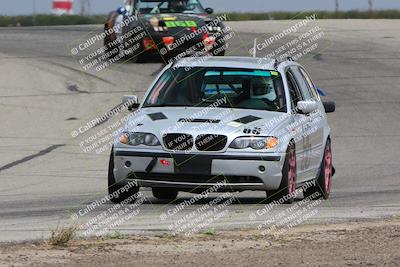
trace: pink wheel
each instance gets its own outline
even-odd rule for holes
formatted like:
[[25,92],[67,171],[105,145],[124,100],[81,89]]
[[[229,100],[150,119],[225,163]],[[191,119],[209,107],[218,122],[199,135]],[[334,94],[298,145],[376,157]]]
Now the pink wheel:
[[328,199],[330,194],[331,184],[331,180],[334,173],[333,170],[331,143],[330,139],[328,139],[325,147],[324,154],[322,158],[320,170],[318,175],[315,180],[316,180],[316,185],[305,190],[304,197],[311,197],[317,199],[321,198]]
[[330,192],[330,188],[332,173],[332,156],[330,146],[326,146],[324,159],[325,161],[325,168],[324,172],[325,178],[325,190],[328,194]]
[[288,180],[288,188],[289,194],[294,192],[296,189],[296,178],[297,174],[296,157],[295,150],[293,149],[291,149],[289,153],[289,161]]
[[293,203],[295,197],[293,193],[294,193],[296,189],[297,173],[297,168],[296,151],[294,143],[288,147],[286,152],[286,156],[283,168],[282,169],[282,178],[280,186],[277,190],[273,190],[267,191],[267,201],[279,200],[284,199],[283,203],[288,204]]

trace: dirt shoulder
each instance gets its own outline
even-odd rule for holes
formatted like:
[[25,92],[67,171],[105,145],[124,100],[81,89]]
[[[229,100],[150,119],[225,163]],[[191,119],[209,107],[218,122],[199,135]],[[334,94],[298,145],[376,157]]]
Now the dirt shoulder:
[[287,232],[271,232],[265,235],[256,230],[242,230],[199,234],[189,238],[169,235],[145,237],[134,236],[130,237],[117,236],[118,239],[98,240],[74,240],[64,247],[55,247],[46,243],[0,244],[0,266],[130,266],[277,266],[362,266],[371,265],[400,266],[400,218],[387,220],[353,222],[319,225],[307,225],[296,227]]

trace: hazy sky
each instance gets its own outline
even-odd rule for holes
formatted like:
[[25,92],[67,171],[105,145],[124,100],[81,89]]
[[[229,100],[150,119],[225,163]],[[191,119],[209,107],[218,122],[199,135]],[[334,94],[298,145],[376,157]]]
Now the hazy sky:
[[[334,0],[248,0],[203,0],[202,2],[205,7],[212,7],[218,11],[275,11],[279,10],[286,11],[295,11],[315,9],[322,10],[334,10]],[[35,3],[37,13],[51,13],[51,0],[0,0],[0,15],[31,14],[33,9],[33,3]],[[120,6],[124,2],[121,0],[91,0],[91,13],[106,13]],[[344,10],[353,9],[368,9],[368,0],[340,0],[340,8]],[[395,9],[400,9],[400,0],[373,0],[375,9],[386,9],[390,8]],[[77,14],[79,4],[81,0],[74,0],[75,4],[75,11]]]

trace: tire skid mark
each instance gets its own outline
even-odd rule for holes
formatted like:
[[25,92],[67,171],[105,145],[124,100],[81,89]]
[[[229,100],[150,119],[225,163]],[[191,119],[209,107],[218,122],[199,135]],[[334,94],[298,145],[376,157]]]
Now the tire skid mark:
[[37,157],[39,157],[49,153],[58,148],[61,147],[65,146],[65,144],[56,144],[58,145],[53,145],[46,148],[42,150],[37,153],[27,156],[19,160],[12,162],[1,167],[0,168],[0,172],[4,170],[8,169],[23,163],[33,159]]
[[71,82],[67,82],[66,85],[67,90],[73,92],[80,93],[89,94],[89,92],[85,90],[80,90],[78,85],[74,83]]
[[48,63],[64,68],[77,73],[85,75],[103,82],[108,84],[111,85],[116,86],[116,84],[105,79],[97,76],[93,74],[86,72],[82,70],[76,69],[63,64],[50,61],[47,61]]
[[[56,93],[40,94],[36,94],[16,95],[0,95],[0,98],[10,98],[29,97],[34,97],[53,96],[73,96],[78,95],[72,92],[67,92],[69,93]],[[101,91],[89,92],[86,94],[107,94],[126,93],[132,93],[132,91],[130,90],[122,90],[120,91]],[[146,91],[135,91],[135,93],[143,93]]]

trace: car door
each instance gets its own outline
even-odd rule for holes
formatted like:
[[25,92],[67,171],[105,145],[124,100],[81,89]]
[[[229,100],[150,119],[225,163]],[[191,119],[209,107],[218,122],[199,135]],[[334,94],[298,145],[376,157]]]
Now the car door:
[[291,123],[291,127],[290,131],[295,132],[294,136],[296,148],[297,168],[297,181],[300,182],[307,180],[307,177],[304,166],[308,166],[307,165],[308,158],[306,156],[305,152],[308,151],[310,146],[308,137],[303,138],[304,134],[304,121],[308,119],[305,114],[300,114],[297,109],[297,102],[304,100],[303,96],[293,73],[289,67],[286,71],[286,75],[288,87],[290,95],[293,122]]
[[309,81],[305,77],[304,73],[305,73],[304,69],[298,66],[292,66],[291,69],[298,84],[302,94],[305,100],[316,101],[318,104],[318,108],[315,112],[308,114],[306,119],[303,125],[303,132],[304,134],[303,139],[307,146],[304,149],[304,153],[303,166],[301,166],[305,173],[305,175],[311,178],[315,178],[317,174],[320,164],[322,156],[323,146],[323,119],[324,119],[319,99],[316,99],[316,95],[310,86]]

